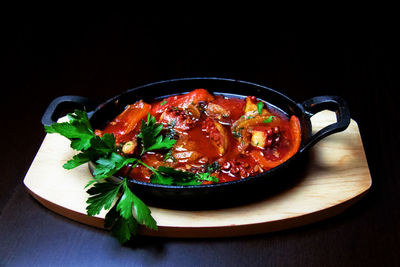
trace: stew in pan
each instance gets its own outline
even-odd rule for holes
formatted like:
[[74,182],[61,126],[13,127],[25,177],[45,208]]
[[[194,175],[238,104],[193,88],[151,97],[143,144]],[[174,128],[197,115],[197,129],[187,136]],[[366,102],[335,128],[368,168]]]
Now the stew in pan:
[[[169,97],[152,103],[146,103],[142,100],[127,106],[124,111],[106,125],[105,129],[97,129],[94,134],[101,136],[108,132],[114,134],[119,152],[127,157],[133,157],[138,158],[147,165],[156,169],[163,166],[194,173],[211,173],[220,183],[242,179],[261,173],[277,166],[291,157],[299,150],[301,139],[301,130],[298,118],[292,114],[290,118],[264,101],[253,96],[240,97],[213,95],[204,89],[197,89],[188,93]],[[149,123],[151,119],[155,120],[156,124],[160,126],[157,131],[167,140],[175,140],[170,149],[152,149],[148,151],[144,148],[145,140],[138,142],[139,138],[144,138],[141,128],[144,123]],[[140,165],[127,165],[120,170],[120,174],[141,181],[149,181],[152,174],[151,168]],[[214,183],[211,181],[203,181],[203,183]]]

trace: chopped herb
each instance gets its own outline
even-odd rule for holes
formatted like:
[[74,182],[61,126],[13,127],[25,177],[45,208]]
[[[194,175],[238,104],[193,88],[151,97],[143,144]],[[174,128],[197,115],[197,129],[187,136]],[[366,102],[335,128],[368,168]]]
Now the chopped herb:
[[169,129],[171,129],[172,127],[172,130],[175,126],[177,121],[177,119],[175,118],[171,120],[168,124],[166,128]]
[[211,175],[211,173],[206,172],[204,173],[197,173],[196,176],[197,177],[199,181],[210,181],[215,183],[218,182],[218,178],[214,176]]
[[162,106],[166,104],[167,102],[168,101],[164,101],[160,103],[160,106]]
[[232,131],[232,135],[236,138],[241,138],[242,136],[242,134],[238,131]]
[[264,105],[262,101],[261,101],[257,103],[257,110],[259,115],[263,114],[262,113],[263,105]]
[[178,133],[173,129],[170,130],[169,129],[165,135],[166,138],[173,139],[177,139],[178,135]]
[[164,162],[169,161],[175,162],[176,160],[173,155],[172,152],[172,150],[169,150],[164,156],[163,160]]
[[269,116],[268,118],[263,121],[263,123],[270,123],[274,120],[272,119],[276,116]]
[[174,120],[171,120],[165,128],[166,134],[165,132],[165,137],[171,139],[177,139],[178,135],[178,133],[176,132],[174,128],[176,124],[176,119],[172,119]]
[[221,167],[220,164],[216,161],[210,164],[206,164],[205,167],[205,172],[212,173],[216,171],[220,170]]

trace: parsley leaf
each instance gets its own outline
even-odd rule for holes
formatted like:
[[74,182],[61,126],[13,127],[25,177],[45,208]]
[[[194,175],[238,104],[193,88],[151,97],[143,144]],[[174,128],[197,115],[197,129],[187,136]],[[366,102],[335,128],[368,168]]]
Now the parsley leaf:
[[66,169],[72,169],[90,161],[95,161],[96,159],[114,151],[116,151],[115,143],[115,139],[114,135],[110,134],[104,134],[101,138],[97,136],[93,136],[90,140],[90,144],[91,146],[87,149],[76,155],[70,160],[62,166]]
[[170,149],[176,142],[176,140],[171,139],[168,137],[163,137],[160,133],[164,126],[160,123],[156,123],[155,117],[154,117],[149,114],[148,113],[147,122],[143,120],[141,124],[141,131],[139,135],[143,143],[143,147],[141,155],[148,151],[163,149]]
[[138,226],[138,224],[134,217],[131,217],[127,219],[123,218],[120,214],[116,209],[116,205],[106,214],[105,219],[104,227],[107,228],[111,228],[111,234],[122,244],[126,242],[132,238],[130,237],[136,235]]
[[213,176],[209,173],[194,173],[176,170],[170,167],[160,166],[157,171],[153,171],[154,173],[150,178],[150,182],[159,184],[168,185],[180,185],[184,186],[191,185],[200,185],[202,181],[207,181],[218,182],[218,178]]
[[157,150],[162,149],[170,149],[176,142],[176,140],[170,139],[166,137],[167,138],[163,138],[163,136],[158,136],[153,145],[148,148],[147,147],[147,151]]
[[157,182],[162,184],[177,185],[194,185],[201,184],[197,181],[196,177],[196,174],[189,172],[180,171],[173,168],[163,166],[159,166],[154,176],[153,174],[150,178],[151,183]]
[[74,110],[74,113],[71,113],[67,114],[67,118],[68,118],[70,123],[78,122],[83,124],[91,131],[93,131],[88,117],[86,112],[85,111],[77,110],[78,109]]
[[[144,224],[148,229],[157,230],[156,222],[152,216],[150,210],[129,188],[127,184],[127,178],[118,183],[109,182],[101,183],[97,183],[86,192],[90,195],[88,200],[87,213],[90,217],[100,213],[102,209],[110,209],[119,191],[123,191],[121,196],[111,210],[106,214],[104,227],[111,228],[111,233],[117,238],[120,243],[124,243],[129,240],[130,240],[131,236],[136,235],[138,224]],[[135,214],[132,213],[134,209]]]
[[85,111],[75,110],[74,112],[67,115],[69,122],[56,123],[49,126],[45,126],[45,131],[48,133],[57,133],[71,140],[71,147],[76,150],[81,151],[81,153],[73,157],[73,159],[67,162],[63,167],[67,169],[72,169],[82,164],[107,154],[116,150],[115,143],[115,137],[111,134],[105,134],[101,137],[94,134],[87,115]]
[[196,174],[197,178],[201,181],[205,181],[218,182],[218,178],[214,176],[213,177],[210,173],[206,172],[207,173],[200,173]]
[[95,183],[93,187],[86,191],[90,196],[86,203],[90,205],[86,206],[87,214],[90,216],[98,215],[103,208],[106,210],[110,208],[118,193],[121,187],[121,183],[106,182],[104,183]]
[[82,152],[73,156],[73,158],[63,165],[63,168],[69,170],[77,167],[83,164],[93,160],[97,157],[97,154],[92,150],[88,150],[83,152]]
[[116,139],[114,135],[113,134],[105,133],[101,138],[97,136],[91,139],[91,148],[95,150],[98,154],[105,154],[107,153],[116,151]]
[[109,155],[111,156],[99,158],[96,162],[97,163],[93,173],[95,179],[102,179],[107,178],[111,176],[124,166],[130,163],[133,163],[138,160],[135,158],[127,158],[123,157],[115,152],[113,152]]
[[71,140],[71,148],[79,151],[87,149],[90,147],[90,140],[95,136],[92,131],[88,128],[85,123],[78,120],[73,120],[75,121],[69,122],[57,123],[49,126],[45,126],[46,133],[58,133],[67,138]]
[[166,176],[162,174],[159,172],[155,172],[151,175],[150,179],[150,183],[164,185],[174,185],[174,178],[170,176]]
[[137,221],[141,224],[145,225],[148,229],[157,230],[156,220],[151,216],[151,212],[147,205],[139,199],[136,195],[132,193],[127,184],[127,179],[125,178],[122,182],[122,186],[124,192],[117,206],[117,211],[120,211],[121,216],[126,219],[130,218],[132,214],[132,205],[135,212]]

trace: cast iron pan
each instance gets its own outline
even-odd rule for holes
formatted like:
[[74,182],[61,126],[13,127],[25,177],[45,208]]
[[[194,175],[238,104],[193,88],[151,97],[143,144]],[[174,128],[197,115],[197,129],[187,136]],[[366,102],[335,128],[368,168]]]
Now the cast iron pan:
[[[172,186],[153,184],[132,180],[128,181],[132,191],[148,204],[162,207],[182,209],[198,209],[219,208],[228,206],[244,204],[265,197],[270,194],[283,190],[294,183],[302,177],[301,173],[306,172],[309,158],[307,151],[317,142],[328,135],[345,130],[350,122],[350,113],[344,100],[336,96],[317,96],[298,104],[285,95],[265,86],[249,82],[222,78],[185,78],[157,82],[137,87],[114,97],[99,105],[94,101],[84,97],[74,96],[63,96],[55,99],[48,107],[42,119],[43,125],[49,125],[55,122],[66,108],[85,108],[88,112],[89,117],[94,129],[103,129],[105,125],[123,111],[126,105],[131,104],[141,99],[148,102],[168,96],[188,92],[198,88],[207,89],[210,93],[243,97],[251,95],[264,100],[289,116],[296,115],[300,121],[302,132],[302,139],[300,150],[292,157],[281,165],[261,174],[236,181],[210,185],[184,186]],[[316,133],[312,134],[311,116],[323,110],[330,110],[336,112],[337,122],[327,126]],[[121,180],[121,177],[112,177],[111,179]],[[93,169],[93,164],[88,164],[91,169]]]

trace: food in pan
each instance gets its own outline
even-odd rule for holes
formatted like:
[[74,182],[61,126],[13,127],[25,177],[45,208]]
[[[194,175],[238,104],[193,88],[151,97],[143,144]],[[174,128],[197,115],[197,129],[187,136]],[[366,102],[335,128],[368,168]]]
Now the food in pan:
[[[204,89],[197,89],[185,94],[171,96],[152,103],[146,103],[141,100],[127,106],[124,111],[114,119],[103,129],[96,129],[95,134],[101,137],[105,134],[113,134],[116,139],[116,143],[119,153],[125,157],[139,159],[143,164],[130,163],[119,171],[120,175],[141,181],[174,184],[167,180],[160,179],[153,170],[174,170],[201,175],[217,179],[202,179],[201,184],[220,183],[243,179],[266,171],[284,162],[298,151],[301,139],[300,123],[297,117],[293,115],[289,118],[284,114],[263,101],[252,96],[248,96],[244,98],[213,95]],[[158,137],[159,143],[155,142]],[[145,144],[151,142],[155,144]]]
[[[93,129],[85,111],[77,110],[67,116],[70,121],[44,126],[47,133],[58,133],[71,140],[71,148],[80,152],[62,166],[66,169],[72,169],[88,162],[94,162],[93,177],[86,186],[89,197],[87,201],[87,215],[92,216],[99,214],[103,209],[108,211],[105,217],[105,227],[110,228],[112,233],[123,244],[137,233],[139,224],[156,231],[157,225],[148,207],[128,188],[128,178],[163,185],[192,186],[227,182],[246,178],[266,171],[286,161],[298,151],[301,140],[300,124],[296,116],[287,117],[281,112],[261,100],[251,96],[243,98],[227,97],[220,95],[213,95],[204,89],[197,89],[186,94],[172,96],[153,103],[146,103],[140,100],[128,106],[103,129]],[[121,177],[121,181],[106,180],[116,174]]]

